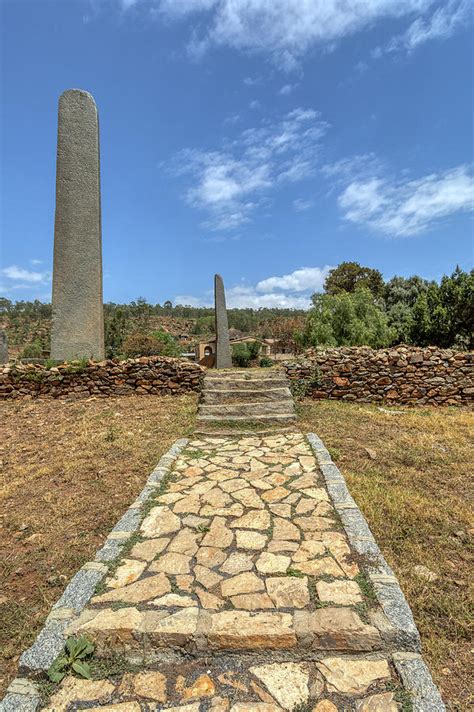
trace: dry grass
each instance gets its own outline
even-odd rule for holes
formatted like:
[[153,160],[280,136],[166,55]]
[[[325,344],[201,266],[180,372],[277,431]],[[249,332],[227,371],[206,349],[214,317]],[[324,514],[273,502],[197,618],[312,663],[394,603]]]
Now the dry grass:
[[60,595],[66,583],[82,564],[91,558],[109,531],[142,488],[149,473],[161,455],[178,438],[191,431],[194,423],[197,396],[190,395],[178,397],[137,396],[69,402],[61,401],[28,401],[20,403],[1,403],[0,408],[3,435],[0,447],[0,648],[0,696],[15,671],[19,653],[32,642],[51,606]]
[[[350,490],[367,519],[384,555],[395,571],[412,609],[422,638],[424,654],[449,709],[463,711],[470,709],[473,702],[472,669],[472,599],[469,589],[472,560],[472,471],[473,453],[472,449],[473,415],[465,410],[451,408],[427,409],[394,409],[389,414],[376,407],[329,401],[314,402],[307,400],[300,405],[300,425],[307,431],[314,431],[322,438],[347,480]],[[417,575],[414,568],[422,564],[439,577],[431,583]]]

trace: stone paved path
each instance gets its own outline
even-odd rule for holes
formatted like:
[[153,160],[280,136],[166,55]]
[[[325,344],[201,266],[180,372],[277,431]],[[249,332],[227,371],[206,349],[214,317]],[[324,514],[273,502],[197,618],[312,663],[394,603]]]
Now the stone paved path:
[[406,696],[393,664],[392,651],[383,615],[364,572],[364,559],[353,551],[327,491],[321,471],[306,438],[298,431],[226,436],[196,435],[179,455],[169,475],[160,484],[131,546],[69,629],[68,634],[84,634],[95,643],[95,660],[104,660],[101,679],[90,681],[68,676],[45,707],[50,712],[84,709],[136,712],[166,709],[184,712],[275,712],[288,709],[297,712],[392,712],[405,709]]

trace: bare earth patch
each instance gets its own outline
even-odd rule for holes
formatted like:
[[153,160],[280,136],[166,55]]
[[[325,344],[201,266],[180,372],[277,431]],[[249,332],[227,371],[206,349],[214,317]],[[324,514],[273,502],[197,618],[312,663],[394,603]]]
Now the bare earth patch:
[[0,451],[0,697],[14,673],[19,655],[33,641],[53,603],[58,599],[67,582],[82,564],[91,559],[107,534],[140,491],[159,458],[176,439],[190,433],[194,423],[197,395],[175,396],[142,396],[74,401],[28,401],[16,403],[1,403],[2,438]]
[[365,516],[385,557],[393,568],[411,607],[422,638],[424,656],[450,710],[467,710],[473,702],[472,663],[472,592],[469,585],[472,568],[472,474],[473,451],[469,434],[473,432],[474,418],[471,412],[454,408],[385,408],[381,410],[375,406],[326,401],[305,400],[299,407],[300,425],[305,431],[314,431],[322,438],[345,477],[352,494]]

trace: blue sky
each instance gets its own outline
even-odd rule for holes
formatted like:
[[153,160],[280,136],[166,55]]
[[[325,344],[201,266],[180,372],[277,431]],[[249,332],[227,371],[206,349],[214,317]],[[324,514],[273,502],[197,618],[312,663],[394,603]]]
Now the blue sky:
[[327,269],[347,259],[380,269],[385,277],[415,274],[437,279],[457,266],[472,268],[474,192],[472,126],[472,0],[257,0],[2,0],[2,294],[12,299],[50,299],[54,222],[55,163],[58,96],[67,88],[83,88],[94,95],[100,114],[104,269],[104,301],[125,302],[142,295],[154,303],[170,299],[175,303],[210,304],[213,273],[223,274],[230,306],[307,306],[311,292],[321,289]]

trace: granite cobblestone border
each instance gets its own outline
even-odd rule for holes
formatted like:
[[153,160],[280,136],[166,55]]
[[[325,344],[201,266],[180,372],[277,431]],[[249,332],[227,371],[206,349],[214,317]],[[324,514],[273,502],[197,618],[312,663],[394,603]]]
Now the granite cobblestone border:
[[141,492],[110,532],[104,544],[96,553],[94,560],[84,564],[69,582],[58,601],[54,604],[41,631],[32,645],[20,656],[19,667],[20,677],[15,678],[8,687],[5,697],[0,703],[0,712],[34,712],[40,707],[41,695],[38,686],[28,676],[46,672],[63,649],[66,641],[65,631],[73,619],[78,617],[93,595],[97,586],[109,571],[109,565],[120,556],[123,548],[138,529],[145,514],[142,507],[153,497],[163,478],[169,474],[174,463],[189,441],[186,437],[176,441],[160,459]]
[[387,643],[391,646],[393,663],[412,699],[413,712],[442,712],[446,709],[439,692],[421,655],[421,640],[412,613],[393,571],[384,558],[364,517],[348,490],[344,477],[332,460],[329,452],[320,438],[315,433],[308,433],[306,437],[314,453],[324,478],[328,491],[350,543],[356,552],[366,559],[365,569],[386,620],[377,620],[377,624]]

